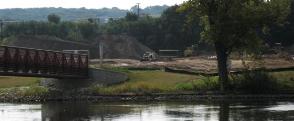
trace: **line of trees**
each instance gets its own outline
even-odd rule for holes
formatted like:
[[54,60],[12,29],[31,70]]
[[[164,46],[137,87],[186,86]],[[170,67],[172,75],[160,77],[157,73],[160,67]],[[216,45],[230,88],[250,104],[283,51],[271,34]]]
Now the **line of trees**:
[[162,49],[184,49],[189,46],[193,44],[197,44],[200,38],[200,31],[201,29],[197,22],[191,26],[187,26],[187,20],[186,22],[187,13],[181,13],[177,12],[178,6],[172,6],[162,13],[161,18],[155,18],[148,16],[141,16],[140,18],[136,17],[137,15],[133,13],[128,13],[126,17],[122,19],[110,21],[109,23],[104,26],[104,30],[108,33],[117,34],[124,33],[137,38],[141,42],[151,48],[155,50]]
[[[164,49],[176,49],[183,50],[193,45],[197,44],[200,49],[204,49],[208,46],[213,48],[213,43],[207,44],[204,40],[209,40],[208,36],[206,36],[208,32],[200,32],[207,29],[204,25],[208,23],[202,20],[208,17],[196,15],[192,17],[189,15],[197,13],[191,7],[184,11],[179,11],[180,6],[171,6],[164,11],[160,17],[153,17],[146,15],[138,17],[136,13],[128,12],[124,18],[116,19],[110,19],[108,23],[103,23],[96,19],[90,19],[77,22],[67,21],[63,21],[57,14],[52,14],[48,16],[48,21],[31,21],[8,24],[2,34],[7,37],[9,36],[22,35],[46,35],[55,36],[66,40],[77,41],[88,43],[94,42],[97,37],[103,34],[126,34],[135,37],[142,43],[155,50]],[[293,42],[292,38],[294,30],[293,28],[294,24],[294,7],[290,7],[291,11],[290,15],[286,14],[280,14],[286,17],[286,22],[283,27],[279,24],[272,24],[257,30],[258,30],[257,34],[270,45],[279,42],[286,46],[290,46]],[[233,20],[230,21],[224,17],[223,28],[230,28]],[[276,19],[274,18],[269,18],[278,13],[276,9],[271,15],[267,14],[267,20]],[[237,23],[235,24],[244,25],[249,23],[252,16],[248,15],[248,21],[241,23]],[[237,30],[248,31],[245,29],[241,29],[242,26],[238,26]],[[205,37],[201,41],[200,36]],[[242,45],[245,43],[240,43],[238,44]],[[267,31],[267,34],[262,33]],[[247,32],[240,32],[241,34]],[[292,2],[292,6],[293,6],[294,2]]]
[[260,35],[266,34],[270,28],[274,25],[280,25],[284,23],[290,11],[290,6],[291,0],[190,0],[184,4],[181,11],[190,11],[189,18],[201,18],[201,22],[204,29],[201,34],[202,35],[202,39],[212,44],[215,48],[217,58],[219,77],[220,82],[222,91],[226,91],[228,87],[228,77],[227,62],[228,58],[233,51],[246,52],[253,52],[250,50],[255,50],[259,48],[264,44],[264,38]]
[[55,15],[48,16],[49,22],[42,22],[34,21],[10,24],[5,27],[4,34],[6,37],[24,34],[27,35],[49,35],[59,37],[66,40],[79,41],[89,43],[94,42],[97,37],[102,34],[126,34],[134,37],[147,46],[154,50],[163,49],[178,49],[182,50],[195,44],[208,44],[215,49],[217,56],[218,68],[221,85],[221,90],[226,90],[228,81],[227,59],[233,51],[244,52],[254,52],[259,51],[265,43],[271,44],[280,42],[285,46],[289,46],[293,44],[294,22],[294,2],[290,0],[202,0],[189,0],[181,6],[173,6],[164,11],[161,16],[156,18],[146,15],[138,17],[135,13],[128,12],[124,18],[116,19],[110,19],[108,23],[104,24],[94,19],[90,19],[86,21],[76,22],[62,21]]
[[48,16],[48,21],[33,21],[14,23],[6,25],[3,33],[6,37],[20,35],[46,35],[55,36],[66,40],[77,41],[88,43],[94,42],[97,37],[102,34],[126,34],[132,36],[136,38],[141,42],[151,48],[155,50],[162,49],[184,49],[187,47],[197,43],[200,38],[199,34],[201,29],[197,22],[191,26],[192,25],[187,26],[187,13],[181,13],[177,12],[178,6],[173,6],[164,11],[160,17],[152,17],[148,15],[145,15],[138,17],[136,13],[128,12],[124,18],[118,19],[110,19],[108,23],[102,23],[95,19],[90,19],[82,21],[76,22],[66,21],[62,21],[58,15],[52,14]]
[[[120,18],[125,16],[125,15],[129,10],[121,9],[117,8],[118,7],[108,8],[95,9],[77,8],[63,8],[59,7],[59,8],[50,7],[48,8],[18,8],[4,9],[0,9],[0,18],[6,20],[28,21],[32,20],[41,21],[45,21],[47,16],[52,13],[55,13],[63,18],[63,20],[69,21],[73,21],[81,19],[98,17],[103,18]],[[160,13],[170,6],[168,6],[162,5],[164,6],[150,6],[139,10],[143,13],[149,14],[152,16],[160,16]],[[136,12],[137,11],[137,7],[135,6],[130,9],[130,10],[131,11]]]
[[48,14],[48,21],[35,21],[21,22],[13,23],[6,25],[2,34],[7,37],[21,35],[45,35],[54,36],[67,40],[85,42],[87,42],[94,39],[100,33],[98,24],[96,22],[89,20],[85,22],[77,22],[65,21],[61,21],[61,19],[58,15],[54,14],[50,14],[49,16]]

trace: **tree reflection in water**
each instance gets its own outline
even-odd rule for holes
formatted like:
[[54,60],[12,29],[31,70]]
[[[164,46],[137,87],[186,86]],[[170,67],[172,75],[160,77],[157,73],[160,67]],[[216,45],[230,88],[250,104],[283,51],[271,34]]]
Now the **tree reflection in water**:
[[219,121],[229,121],[230,111],[229,103],[225,101],[221,101],[219,111]]
[[42,120],[45,121],[69,121],[98,120],[112,119],[113,118],[118,117],[121,115],[128,114],[132,109],[126,106],[119,106],[103,104],[98,104],[92,105],[94,104],[79,102],[70,102],[63,103],[59,102],[57,103],[51,103],[43,104],[42,107]]
[[[294,121],[294,103],[288,102],[276,102],[260,101],[250,102],[246,101],[236,102],[225,101],[215,102],[208,102],[206,101],[202,102],[199,101],[195,102],[165,102],[139,103],[141,102],[133,103],[128,102],[122,103],[112,103],[114,102],[105,103],[59,102],[42,104],[43,105],[35,104],[22,106],[22,108],[16,107],[24,104],[2,104],[1,107],[0,118],[10,120],[17,119],[9,116],[16,114],[18,119],[22,117],[28,119],[28,112],[31,112],[33,108],[36,115],[40,110],[42,121],[86,121],[90,120],[97,121],[112,120],[129,121],[133,120],[138,121],[159,121],[163,120],[167,121],[174,120],[197,120],[212,121],[216,120],[223,121],[260,121],[277,120]],[[37,118],[36,116],[31,118],[32,120]]]

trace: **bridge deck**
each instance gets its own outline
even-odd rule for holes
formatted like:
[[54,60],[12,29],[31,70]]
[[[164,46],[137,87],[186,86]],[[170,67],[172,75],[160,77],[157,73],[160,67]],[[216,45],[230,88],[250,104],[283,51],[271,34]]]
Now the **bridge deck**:
[[35,77],[58,78],[88,78],[88,55],[80,54],[75,54],[56,51],[37,49],[19,47],[5,46],[0,46],[0,75],[7,76],[24,76]]

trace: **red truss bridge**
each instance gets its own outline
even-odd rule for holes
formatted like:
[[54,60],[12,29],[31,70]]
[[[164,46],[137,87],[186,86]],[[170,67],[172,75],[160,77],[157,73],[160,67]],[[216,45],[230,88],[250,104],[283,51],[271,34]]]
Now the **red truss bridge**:
[[88,78],[88,54],[76,54],[56,51],[37,49],[19,47],[5,46],[0,46],[0,76],[22,76],[33,77],[56,78],[71,78],[75,79],[77,78],[81,79]]

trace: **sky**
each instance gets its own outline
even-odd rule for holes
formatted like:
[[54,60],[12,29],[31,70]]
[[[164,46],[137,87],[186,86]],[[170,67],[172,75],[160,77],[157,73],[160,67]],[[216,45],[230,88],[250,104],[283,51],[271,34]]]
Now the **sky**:
[[54,7],[73,8],[79,8],[83,7],[88,8],[101,8],[105,7],[109,8],[116,7],[123,9],[129,9],[138,3],[142,4],[140,6],[144,8],[149,6],[158,5],[171,5],[180,4],[188,0],[0,0],[0,9],[7,8],[25,8]]

